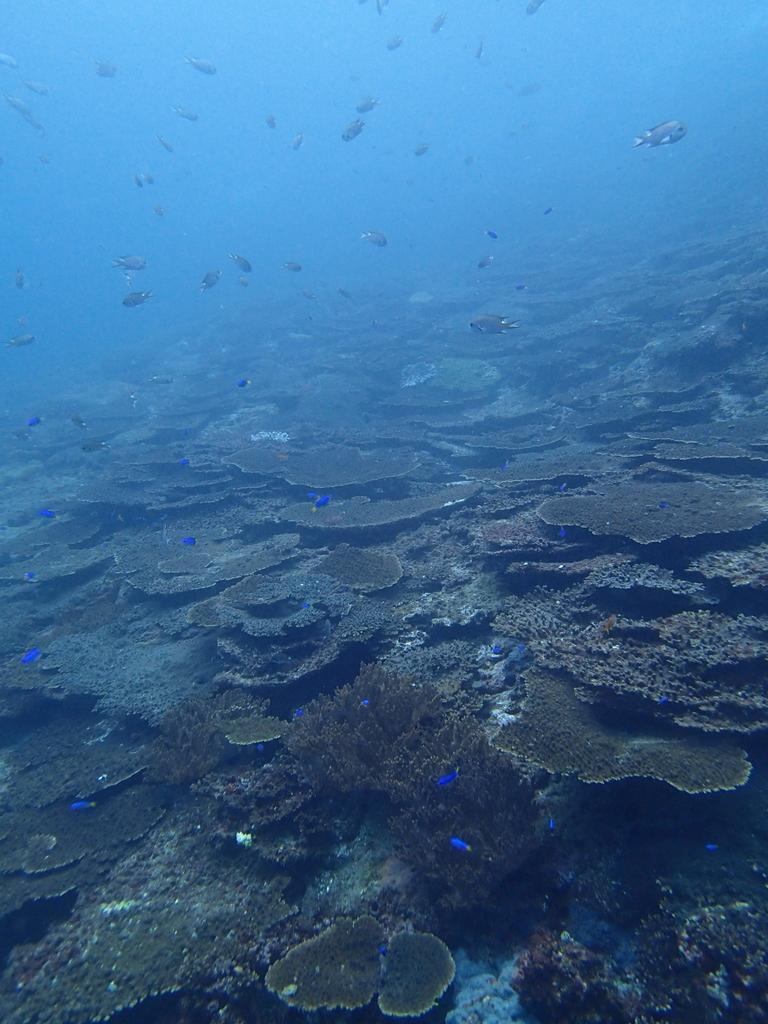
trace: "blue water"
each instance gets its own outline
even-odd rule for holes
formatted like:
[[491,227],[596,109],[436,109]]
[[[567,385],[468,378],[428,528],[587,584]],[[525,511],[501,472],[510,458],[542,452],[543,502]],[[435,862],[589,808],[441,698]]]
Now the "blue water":
[[[11,1024],[200,1024],[306,1020],[303,982],[264,989],[266,969],[347,917],[374,915],[382,932],[355,967],[376,975],[355,1017],[335,1008],[331,1020],[383,1021],[375,999],[394,974],[386,944],[415,930],[436,934],[458,959],[457,980],[426,1019],[474,1024],[757,1024],[766,1018],[765,680],[768,669],[765,331],[768,10],[763,0],[546,0],[531,14],[523,0],[34,0],[6,5],[0,23],[0,541],[0,1016]],[[238,745],[223,738],[242,710],[281,721]],[[637,136],[668,120],[688,126],[676,144],[632,147]],[[710,779],[697,759],[704,747],[722,754]],[[113,260],[141,256],[147,267],[126,276]],[[495,744],[532,720],[533,740]],[[40,131],[1,97],[23,100]],[[216,74],[201,74],[187,58],[213,62]],[[133,291],[152,294],[130,309],[122,301]],[[538,694],[550,720],[530,714]],[[251,261],[245,276],[228,254]],[[358,117],[362,133],[341,138]]]

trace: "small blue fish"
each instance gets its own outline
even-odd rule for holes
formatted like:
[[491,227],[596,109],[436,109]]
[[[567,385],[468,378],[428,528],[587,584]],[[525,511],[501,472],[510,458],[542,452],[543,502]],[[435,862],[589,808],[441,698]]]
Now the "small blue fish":
[[658,703],[661,704],[665,704],[669,702],[669,697],[666,695],[660,695],[658,699]]
[[660,501],[658,504],[658,508],[662,510],[666,509],[670,507],[670,503],[667,501]]
[[23,579],[27,582],[32,582],[36,581],[37,577],[36,573],[32,571],[28,571],[23,574]]
[[265,748],[265,744],[262,742],[260,742],[256,744],[256,750],[260,752],[262,752]]
[[314,507],[319,508],[327,506],[331,499],[330,495],[323,495],[314,500]]
[[310,608],[311,608],[311,603],[306,600],[301,603],[300,607],[302,610],[306,610]]
[[187,536],[183,538],[182,537],[181,542],[183,545],[192,546],[196,545],[197,542],[195,536]]
[[492,656],[496,657],[500,656],[503,652],[503,646],[498,643],[494,643],[491,647],[490,652]]
[[21,664],[30,664],[36,662],[41,656],[41,650],[37,647],[33,647],[25,652],[20,659]]
[[309,491],[306,496],[308,500],[313,500],[317,498],[318,497],[318,493],[314,491]]
[[183,466],[189,466],[190,464],[190,459],[186,457],[183,457],[178,460],[178,465]]
[[93,808],[97,804],[93,801],[83,800],[79,800],[69,804],[69,809],[72,811],[79,811]]
[[714,843],[706,843],[705,846],[705,850],[709,852],[716,852],[719,848],[718,844]]
[[440,787],[448,786],[456,780],[459,774],[459,770],[458,768],[440,776],[437,780],[436,784]]
[[508,458],[501,466],[500,469],[503,472],[509,469],[512,463]]
[[388,948],[386,944],[382,944],[378,946],[378,952],[382,957],[387,955]]
[[363,707],[368,707],[370,703],[369,699],[365,698],[360,701],[360,706]]
[[516,649],[519,656],[524,656],[527,652],[527,645],[521,642],[516,645]]
[[296,719],[301,718],[304,714],[304,710],[302,707],[298,707],[293,713],[293,717]]
[[250,379],[244,378],[239,378],[235,385],[239,388],[244,388],[252,383]]
[[565,526],[561,526],[558,532],[558,536],[562,539],[563,539],[567,536],[567,532]]
[[515,290],[522,291],[527,290],[528,286],[524,283],[519,283],[515,285]]
[[450,839],[450,844],[453,848],[462,852],[471,852],[472,847],[459,837],[453,836]]
[[549,831],[554,831],[556,826],[556,823],[554,817],[550,817],[548,820],[548,827]]
[[559,485],[558,489],[560,493],[564,493],[566,491],[567,487],[567,482],[563,482]]
[[550,206],[551,207],[547,207],[544,211],[544,215],[548,215],[552,213],[554,210],[554,208]]
[[40,424],[43,420],[38,416],[34,416],[27,419],[26,424],[29,427],[34,427]]
[[56,512],[50,509],[42,509],[38,511],[38,515],[44,518],[53,518],[56,516]]
[[498,239],[498,233],[491,229],[487,229],[486,232],[487,236],[491,238],[492,239]]

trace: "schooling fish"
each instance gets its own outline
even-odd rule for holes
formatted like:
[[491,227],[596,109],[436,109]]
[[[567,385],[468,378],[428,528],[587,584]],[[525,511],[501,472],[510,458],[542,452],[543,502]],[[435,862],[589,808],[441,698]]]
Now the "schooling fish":
[[31,126],[40,132],[44,132],[44,126],[37,121],[29,107],[20,99],[6,94],[5,97],[7,103]]
[[41,656],[41,650],[37,647],[33,647],[25,652],[20,659],[21,664],[30,664],[36,662]]
[[536,13],[543,4],[544,0],[529,0],[526,10],[527,15],[532,15]]
[[484,269],[492,265],[494,261],[494,255],[488,255],[478,260],[477,267],[480,269]]
[[29,90],[38,95],[43,96],[49,95],[49,87],[44,83],[32,80],[24,80],[23,83]]
[[360,135],[365,126],[364,121],[358,118],[349,124],[341,135],[342,141],[350,141]]
[[162,136],[158,135],[157,139],[159,142],[167,152],[172,153],[174,152],[174,148],[172,144]]
[[372,111],[380,102],[378,99],[371,97],[366,97],[359,102],[356,106],[356,112],[363,114]]
[[20,290],[24,289],[25,285],[25,276],[23,270],[17,269],[15,273],[15,287]]
[[674,119],[660,124],[644,132],[633,140],[633,149],[644,145],[655,147],[674,144],[682,139],[687,133],[687,125]]
[[4,53],[0,53],[0,65],[7,67],[11,69],[18,69],[18,63],[16,59],[12,56],[8,54]]
[[21,334],[10,339],[7,343],[8,347],[23,347],[32,344],[37,338],[32,334]]
[[151,291],[143,291],[141,292],[133,292],[126,295],[122,301],[122,304],[126,307],[130,308],[139,306],[148,300],[153,294]]
[[388,243],[387,237],[383,233],[376,231],[366,231],[361,234],[361,240],[365,240],[378,247],[385,247]]
[[217,69],[214,63],[210,60],[198,58],[186,57],[186,61],[195,69],[204,74],[209,75],[214,75],[217,73]]
[[300,272],[302,269],[302,265],[295,262],[290,261],[282,264],[282,269],[292,272]]
[[214,287],[218,282],[222,274],[221,270],[212,271],[206,272],[201,281],[200,292],[202,293]]
[[111,78],[115,77],[117,70],[116,66],[112,63],[101,61],[96,61],[96,73],[98,77]]
[[185,108],[177,106],[172,106],[171,111],[181,118],[194,122],[198,121],[199,115],[196,113]]
[[144,269],[147,264],[146,259],[138,256],[127,256],[114,259],[111,266],[131,271],[138,271]]
[[439,33],[446,21],[447,16],[443,13],[440,13],[434,20],[431,27],[431,32],[435,34]]
[[418,144],[414,149],[414,155],[419,156],[425,155],[429,149],[430,145],[426,143]]
[[496,315],[492,314],[484,314],[476,317],[470,323],[470,328],[474,331],[479,333],[496,334],[502,334],[509,330],[515,329],[520,327],[519,322],[507,316]]
[[251,273],[252,269],[252,265],[248,259],[240,255],[229,252],[228,257],[245,273]]
[[304,140],[304,136],[302,132],[298,132],[295,136],[291,144],[291,147],[294,151],[300,149],[302,145]]
[[404,43],[404,39],[401,35],[397,35],[392,37],[387,41],[386,46],[388,51],[393,51],[399,48]]
[[272,129],[276,128],[277,123],[274,115],[270,114],[265,117],[265,124]]

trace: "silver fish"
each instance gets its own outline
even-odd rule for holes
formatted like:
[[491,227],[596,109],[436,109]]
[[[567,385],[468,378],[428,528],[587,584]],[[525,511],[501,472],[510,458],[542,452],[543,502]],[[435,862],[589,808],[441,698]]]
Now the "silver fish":
[[131,271],[138,271],[144,269],[147,263],[146,259],[138,256],[127,256],[114,259],[111,266]]
[[32,80],[24,80],[23,83],[29,90],[38,95],[43,96],[49,95],[49,87],[44,83]]
[[388,243],[387,237],[383,233],[376,231],[366,231],[361,234],[361,240],[365,240],[378,247],[385,247]]
[[639,136],[635,137],[633,144],[634,148],[645,145],[652,147],[672,144],[678,142],[687,134],[687,125],[674,119],[660,124],[644,132]]
[[526,10],[527,15],[532,15],[536,13],[543,4],[544,0],[529,0]]
[[186,61],[195,69],[204,74],[210,75],[214,75],[218,72],[216,66],[210,60],[198,58],[186,57]]
[[519,322],[507,316],[488,314],[482,314],[474,318],[470,323],[471,329],[477,333],[502,334],[509,330],[519,328]]
[[443,13],[440,13],[435,19],[432,24],[431,31],[434,35],[435,34],[439,33],[446,21],[447,16]]
[[388,40],[386,44],[387,50],[392,51],[397,50],[404,42],[404,37],[397,35],[392,37]]
[[37,121],[29,107],[20,99],[6,94],[5,97],[7,103],[31,126],[37,130],[43,132],[44,130],[43,126]]
[[292,142],[291,147],[294,150],[298,150],[302,146],[304,139],[303,132],[297,133]]
[[167,152],[172,153],[174,152],[174,148],[172,144],[162,136],[158,135],[157,138],[159,142]]
[[171,107],[172,112],[176,113],[179,117],[195,123],[199,117],[197,113],[178,106]]
[[4,66],[11,69],[18,69],[18,63],[16,59],[12,56],[8,54],[4,53],[0,53],[0,65]]
[[96,73],[98,77],[111,78],[115,77],[117,70],[116,66],[108,62],[102,61],[96,61]]

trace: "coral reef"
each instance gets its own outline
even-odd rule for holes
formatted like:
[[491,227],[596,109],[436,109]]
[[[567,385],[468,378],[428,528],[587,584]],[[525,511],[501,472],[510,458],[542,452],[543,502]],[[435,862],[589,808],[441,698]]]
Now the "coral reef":
[[716,534],[747,530],[765,521],[764,495],[753,487],[711,480],[707,481],[642,482],[623,480],[612,484],[600,483],[592,494],[576,495],[566,494],[547,499],[538,507],[538,514],[545,523],[556,526],[577,526],[598,535],[619,535],[645,545],[674,537],[691,538],[706,534]]
[[414,1017],[421,1016],[431,1010],[452,983],[455,975],[455,963],[447,946],[438,938],[430,933],[404,932],[394,936],[388,944],[383,977],[378,998],[379,1009],[387,1016],[402,1017]]
[[522,1005],[534,1014],[539,1024],[568,1024],[574,1020],[582,1024],[633,1024],[642,1005],[641,998],[631,976],[623,976],[608,957],[587,948],[565,933],[558,935],[544,930],[533,935],[519,959],[515,983]]
[[316,565],[319,571],[328,574],[343,584],[365,591],[373,591],[389,588],[399,581],[403,573],[402,565],[394,553],[354,548],[347,544],[337,545],[332,553]]
[[521,719],[502,728],[494,740],[500,748],[552,773],[573,774],[582,781],[595,783],[640,776],[666,782],[683,792],[696,793],[732,789],[744,784],[749,777],[751,766],[745,752],[732,744],[681,735],[635,731],[602,720],[595,706],[578,700],[567,680],[539,671],[526,672],[526,703]]
[[383,940],[383,931],[372,917],[365,916],[357,919],[341,918],[325,931],[293,948],[281,959],[271,965],[265,977],[266,986],[290,1006],[295,1006],[307,1011],[338,1008],[352,1009],[366,1005],[373,997],[378,986],[380,970],[379,947]]

